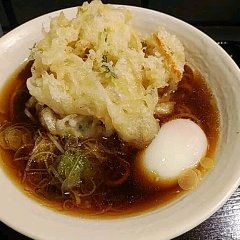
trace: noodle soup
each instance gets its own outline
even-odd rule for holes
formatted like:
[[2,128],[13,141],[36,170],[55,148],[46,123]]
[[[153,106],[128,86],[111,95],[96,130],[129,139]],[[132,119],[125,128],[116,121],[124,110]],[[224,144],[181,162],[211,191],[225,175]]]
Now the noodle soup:
[[[116,135],[83,140],[69,136],[64,138],[51,135],[42,127],[36,117],[36,113],[32,112],[33,119],[28,117],[24,112],[26,104],[30,96],[26,87],[26,80],[31,74],[32,62],[28,62],[15,73],[8,82],[1,97],[1,102],[5,104],[4,115],[2,115],[1,142],[6,143],[14,149],[6,150],[1,150],[6,169],[19,187],[43,204],[64,213],[89,217],[114,217],[134,215],[155,209],[175,199],[185,192],[177,183],[167,188],[149,182],[139,170],[138,163],[142,151],[124,142]],[[214,152],[218,138],[219,117],[214,97],[200,74],[187,65],[185,65],[183,77],[176,90],[168,102],[174,102],[174,110],[168,114],[154,115],[160,126],[173,119],[180,118],[190,119],[200,125],[207,137],[209,146],[206,155],[210,163],[214,158]],[[73,192],[69,192],[62,183],[61,167],[77,159],[81,159],[80,167],[84,167],[85,172],[80,184],[73,188]],[[210,168],[200,163],[197,167],[200,179]],[[90,162],[86,162],[86,155]],[[62,151],[68,154],[63,155]]]

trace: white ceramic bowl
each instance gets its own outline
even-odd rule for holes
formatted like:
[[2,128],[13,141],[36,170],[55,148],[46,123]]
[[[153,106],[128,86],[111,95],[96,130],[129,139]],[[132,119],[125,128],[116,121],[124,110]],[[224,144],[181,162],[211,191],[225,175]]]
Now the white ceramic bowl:
[[[25,195],[13,184],[4,171],[0,168],[0,220],[20,232],[35,239],[60,240],[72,239],[111,240],[135,239],[140,240],[146,239],[151,240],[169,239],[177,236],[191,229],[203,221],[220,208],[238,186],[240,178],[240,163],[239,159],[240,151],[238,145],[240,141],[240,112],[238,108],[240,101],[240,71],[236,65],[223,49],[207,36],[195,28],[182,21],[162,13],[135,7],[127,7],[134,13],[134,25],[142,31],[147,32],[155,30],[160,25],[164,26],[170,31],[176,34],[182,41],[186,50],[187,57],[205,76],[217,100],[221,116],[221,122],[220,139],[216,154],[216,166],[206,177],[198,188],[170,204],[157,210],[139,216],[114,220],[92,220],[68,216],[59,214],[39,204]],[[35,19],[17,28],[0,39],[0,88],[4,84],[9,75],[29,56],[29,48],[41,37],[42,26],[49,26],[49,17],[59,14],[55,12]],[[76,8],[64,9],[65,14],[70,17],[75,16]]]

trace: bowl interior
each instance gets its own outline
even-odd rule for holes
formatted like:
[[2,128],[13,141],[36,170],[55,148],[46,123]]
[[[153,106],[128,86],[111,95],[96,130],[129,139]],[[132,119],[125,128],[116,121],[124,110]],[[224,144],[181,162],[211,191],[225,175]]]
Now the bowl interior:
[[[238,147],[240,126],[238,106],[240,102],[240,72],[238,68],[228,55],[212,40],[204,34],[193,27],[175,18],[155,11],[126,6],[133,12],[133,23],[141,32],[150,32],[156,30],[159,25],[163,26],[171,32],[176,34],[182,41],[185,47],[187,58],[205,77],[216,97],[221,116],[220,137],[216,153],[216,166],[205,178],[198,188],[163,208],[139,216],[122,219],[97,221],[96,220],[76,218],[59,214],[42,206],[22,193],[11,181],[1,167],[0,170],[0,187],[2,194],[0,208],[0,219],[13,228],[35,239],[76,239],[80,237],[98,240],[103,239],[168,239],[176,236],[196,226],[216,211],[227,199],[239,184],[240,176],[240,162],[238,158],[240,151]],[[0,73],[0,89],[13,71],[27,58],[34,43],[40,39],[42,26],[48,27],[50,17],[59,14],[59,11],[35,19],[17,28],[0,39]],[[77,9],[72,8],[64,10],[68,17],[73,17]]]

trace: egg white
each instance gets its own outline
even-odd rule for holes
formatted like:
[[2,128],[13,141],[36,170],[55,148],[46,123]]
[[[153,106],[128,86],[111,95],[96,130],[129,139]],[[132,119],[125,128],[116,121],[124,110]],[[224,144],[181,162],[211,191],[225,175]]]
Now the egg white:
[[175,183],[180,174],[185,170],[189,168],[193,168],[197,166],[202,157],[204,157],[207,151],[208,145],[207,137],[202,129],[194,122],[188,119],[176,119],[168,122],[164,124],[161,128],[159,132],[152,142],[145,150],[142,155],[141,159],[140,168],[144,174],[148,176],[151,181],[164,183],[164,182],[168,184]]

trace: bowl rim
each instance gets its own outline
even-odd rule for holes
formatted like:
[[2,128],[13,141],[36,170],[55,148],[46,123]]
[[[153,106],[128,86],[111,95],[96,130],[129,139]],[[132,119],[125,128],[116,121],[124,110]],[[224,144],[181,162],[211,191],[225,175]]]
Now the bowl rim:
[[[201,214],[193,215],[191,216],[191,220],[189,225],[185,226],[181,226],[172,233],[170,233],[163,239],[173,238],[178,236],[192,229],[204,221],[208,218],[220,208],[229,198],[235,190],[236,190],[240,183],[240,175],[237,176],[239,177],[235,176],[231,181],[231,185],[229,182],[230,187],[224,190],[221,196],[213,202],[206,207],[207,210],[201,211]],[[238,82],[240,78],[240,70],[236,64],[226,52],[212,39],[207,35],[201,31],[189,24],[179,19],[168,14],[153,10],[140,7],[125,5],[118,5],[112,4],[118,7],[123,7],[136,12],[147,12],[153,14],[160,14],[164,17],[168,18],[180,24],[184,25],[194,31],[199,35],[203,36],[212,47],[217,48],[220,55],[224,57],[231,69],[238,78]],[[40,16],[29,21],[19,26],[8,33],[4,35],[0,38],[0,47],[2,42],[6,41],[10,36],[14,36],[17,32],[22,30],[33,24],[38,21],[43,20],[53,14],[57,14],[63,11],[74,11],[79,7],[73,7],[69,8],[66,8],[48,13]],[[18,232],[35,239],[45,239],[40,237],[39,238],[39,234],[35,233],[34,234],[26,228],[24,229],[20,227],[15,223],[7,221],[0,215],[0,221],[1,221]],[[157,239],[151,237],[148,239]],[[138,216],[141,217],[141,215]]]

